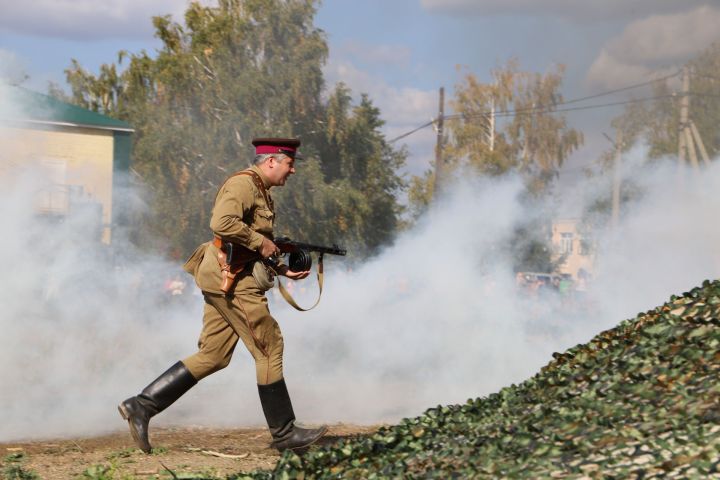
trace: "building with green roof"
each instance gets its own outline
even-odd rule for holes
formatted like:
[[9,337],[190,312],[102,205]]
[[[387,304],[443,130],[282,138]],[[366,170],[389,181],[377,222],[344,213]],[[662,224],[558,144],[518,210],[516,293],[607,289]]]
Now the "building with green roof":
[[4,156],[13,160],[2,167],[6,170],[26,167],[34,169],[43,180],[43,187],[34,200],[37,212],[42,215],[60,217],[81,212],[96,212],[98,227],[95,233],[102,242],[110,244],[113,226],[123,223],[124,199],[127,195],[128,178],[130,170],[133,128],[128,123],[16,86],[0,88],[0,123]]

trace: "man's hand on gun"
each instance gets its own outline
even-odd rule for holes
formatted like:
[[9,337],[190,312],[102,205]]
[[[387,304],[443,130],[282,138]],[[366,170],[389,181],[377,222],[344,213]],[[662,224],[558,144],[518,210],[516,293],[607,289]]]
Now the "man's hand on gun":
[[[268,238],[264,238],[261,246],[259,252],[263,259],[267,259],[281,254],[282,252],[274,242]],[[290,270],[286,265],[280,265],[276,270],[277,274],[284,276],[292,280],[300,280],[308,277],[311,271],[298,271],[298,272]]]
[[274,242],[268,238],[264,237],[262,243],[260,247],[259,252],[263,259],[267,259],[273,256],[279,255],[281,253],[280,250]]

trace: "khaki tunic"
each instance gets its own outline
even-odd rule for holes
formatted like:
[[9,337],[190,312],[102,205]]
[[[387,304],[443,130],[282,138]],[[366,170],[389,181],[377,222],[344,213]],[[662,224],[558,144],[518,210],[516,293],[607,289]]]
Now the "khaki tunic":
[[[199,351],[182,361],[197,380],[228,366],[238,340],[240,338],[256,362],[257,384],[271,384],[283,378],[282,366],[283,340],[278,324],[269,312],[265,290],[260,289],[252,273],[252,263],[237,275],[233,296],[225,296],[220,288],[222,279],[220,266],[217,257],[218,249],[210,242],[200,246],[185,266],[194,275],[197,285],[203,292],[205,301],[203,327],[198,343]],[[214,234],[224,239],[257,251],[262,243],[263,237],[272,238],[274,214],[272,200],[268,193],[269,205],[249,175],[236,175],[227,180],[218,193],[212,213],[210,227]],[[259,174],[265,185],[269,189],[268,181],[257,166],[250,169]]]

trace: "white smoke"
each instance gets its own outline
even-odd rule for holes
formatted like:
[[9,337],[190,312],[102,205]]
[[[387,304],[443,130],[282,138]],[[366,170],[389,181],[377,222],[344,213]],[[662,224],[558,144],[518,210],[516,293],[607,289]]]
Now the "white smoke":
[[[7,83],[12,85],[19,84],[26,78],[25,69],[22,61],[11,51],[1,48],[0,49],[0,84]],[[0,96],[0,105],[5,105],[6,107],[10,103]]]
[[[617,229],[595,233],[599,240],[597,267],[586,304],[570,308],[554,297],[540,303],[517,292],[514,281],[513,261],[505,252],[515,227],[532,213],[518,200],[524,187],[519,179],[465,180],[457,184],[413,229],[400,236],[392,248],[351,271],[337,258],[328,256],[325,289],[319,307],[307,313],[295,312],[272,292],[271,309],[281,325],[285,339],[285,374],[300,422],[393,422],[438,404],[463,402],[528,378],[551,359],[551,352],[564,350],[688,288],[717,275],[720,228],[714,220],[719,207],[720,167],[715,163],[699,177],[685,171],[685,189],[675,188],[678,170],[673,166],[639,170],[634,180],[644,191],[642,199],[629,206]],[[30,199],[43,179],[28,169],[0,189],[0,216],[5,234],[0,239],[0,297],[3,307],[0,320],[0,440],[97,434],[126,428],[116,410],[117,403],[138,392],[173,363],[193,353],[201,327],[202,299],[193,286],[180,296],[169,296],[162,285],[178,271],[179,265],[143,255],[116,241],[111,252],[86,240],[87,219],[73,217],[52,225],[35,217]],[[230,367],[207,378],[155,420],[154,425],[250,426],[263,424],[251,356],[239,344]],[[295,285],[301,303],[310,304],[317,292],[312,278]],[[563,201],[581,204],[589,199],[589,185],[568,194]],[[9,158],[2,158],[3,171],[16,166]],[[629,156],[644,159],[642,148]]]
[[624,181],[641,196],[627,205],[621,222],[617,228],[598,232],[600,255],[597,265],[596,289],[610,317],[632,316],[665,300],[673,293],[681,293],[699,284],[705,279],[716,279],[720,271],[720,251],[716,248],[720,237],[720,228],[714,220],[720,210],[720,200],[716,193],[720,183],[720,162],[715,161],[701,171],[686,167],[678,167],[677,158],[665,158],[649,165],[643,161],[647,157],[648,147],[637,146],[625,156]]

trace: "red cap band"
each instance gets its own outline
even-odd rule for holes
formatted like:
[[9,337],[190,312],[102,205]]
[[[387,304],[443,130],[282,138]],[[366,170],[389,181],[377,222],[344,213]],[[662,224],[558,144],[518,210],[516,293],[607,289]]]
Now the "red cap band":
[[278,153],[290,155],[294,155],[296,152],[296,148],[285,146],[281,147],[270,145],[257,145],[255,153],[259,155],[260,154],[269,154]]

